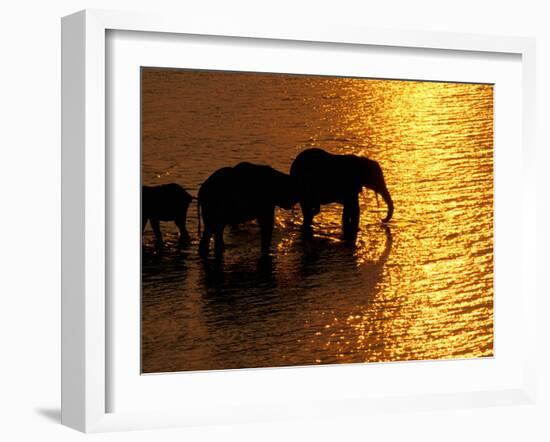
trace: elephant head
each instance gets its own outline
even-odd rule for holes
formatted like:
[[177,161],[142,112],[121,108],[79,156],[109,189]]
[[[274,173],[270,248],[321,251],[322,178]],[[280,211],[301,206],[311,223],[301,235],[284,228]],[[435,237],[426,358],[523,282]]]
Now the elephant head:
[[387,216],[381,221],[385,223],[390,221],[393,215],[394,207],[391,196],[387,188],[382,170],[378,162],[365,158],[360,158],[360,172],[359,172],[361,184],[363,186],[374,191],[382,197],[387,206]]
[[291,209],[299,200],[299,193],[295,178],[285,173],[280,172],[272,168],[273,178],[273,201],[275,205],[287,210]]

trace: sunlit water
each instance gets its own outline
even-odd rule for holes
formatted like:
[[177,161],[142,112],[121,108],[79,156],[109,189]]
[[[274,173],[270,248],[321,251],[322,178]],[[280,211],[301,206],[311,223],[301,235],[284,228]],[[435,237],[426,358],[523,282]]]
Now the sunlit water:
[[194,242],[179,252],[175,227],[171,222],[161,225],[168,246],[162,257],[154,253],[151,229],[144,236],[142,286],[142,367],[144,372],[170,371],[492,356],[493,350],[493,87],[483,85],[143,69],[142,74],[142,174],[144,185],[178,182],[194,195],[203,181],[216,169],[243,161],[267,164],[287,173],[295,156],[305,147],[318,146],[332,152],[365,155],[380,162],[395,204],[395,215],[386,229],[380,222],[386,209],[382,199],[378,208],[373,192],[365,191],[361,198],[361,229],[354,246],[342,241],[340,228],[341,206],[325,205],[314,221],[314,239],[306,242],[300,233],[301,214],[298,205],[294,211],[277,210],[271,262],[260,261],[260,232],[255,222],[226,230],[226,251],[223,265],[216,265],[213,259],[204,264],[198,257],[196,204],[190,206],[187,226]]

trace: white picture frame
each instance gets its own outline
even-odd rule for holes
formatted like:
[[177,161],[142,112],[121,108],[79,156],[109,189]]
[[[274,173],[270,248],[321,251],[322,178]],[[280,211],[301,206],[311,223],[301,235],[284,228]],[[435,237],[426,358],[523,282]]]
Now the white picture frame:
[[107,337],[110,311],[107,300],[108,274],[107,243],[111,240],[107,226],[108,213],[107,134],[106,34],[110,31],[140,31],[167,34],[196,35],[376,46],[382,48],[421,48],[446,51],[470,51],[482,56],[489,53],[514,54],[521,57],[521,84],[522,118],[517,123],[521,128],[523,190],[521,194],[521,220],[535,220],[535,193],[524,190],[535,188],[534,160],[535,44],[533,39],[408,31],[395,31],[312,25],[296,27],[280,24],[268,26],[263,23],[218,23],[196,20],[182,22],[180,18],[111,11],[86,10],[63,18],[62,23],[62,413],[62,424],[86,432],[177,426],[204,423],[226,422],[350,414],[363,414],[375,409],[387,411],[532,403],[536,394],[534,344],[535,324],[536,311],[535,258],[536,229],[522,228],[520,268],[521,290],[519,309],[522,313],[518,320],[527,342],[521,356],[522,376],[501,388],[419,395],[319,400],[309,403],[292,402],[288,407],[241,405],[230,415],[220,415],[199,410],[191,416],[183,412],[108,412],[108,394],[111,388],[108,372],[111,355]]

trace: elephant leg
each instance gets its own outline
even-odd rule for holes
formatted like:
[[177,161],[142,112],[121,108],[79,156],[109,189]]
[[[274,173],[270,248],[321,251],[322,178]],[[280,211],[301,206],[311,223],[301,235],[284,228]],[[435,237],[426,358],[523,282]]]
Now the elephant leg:
[[217,227],[214,232],[215,250],[215,255],[220,258],[223,254],[225,246],[224,245],[223,233],[224,231],[224,226],[220,226],[222,227]]
[[346,207],[346,205],[344,205],[342,213],[342,229],[345,230],[346,226],[349,222],[349,215],[348,211],[349,211]]
[[302,210],[303,220],[302,229],[305,231],[310,231],[313,218],[314,215],[310,205],[304,202],[300,202],[301,210]]
[[160,251],[163,247],[163,240],[162,233],[160,229],[160,222],[158,219],[152,218],[150,220],[151,224],[156,240],[156,246]]
[[181,246],[189,243],[190,241],[190,236],[186,228],[186,213],[185,213],[174,221],[179,230],[180,235],[179,236],[179,245]]
[[261,252],[264,257],[269,254],[270,250],[274,221],[274,208],[270,211],[265,213],[258,217],[258,222],[260,226],[261,232]]
[[143,234],[147,223],[148,217],[144,214],[142,214],[142,234]]
[[355,196],[344,204],[344,208],[342,220],[343,222],[343,231],[345,239],[354,239],[357,233],[359,225],[359,217],[360,213],[359,206],[358,196]]
[[206,224],[200,240],[199,247],[199,256],[204,257],[208,256],[210,241],[212,237],[213,233],[211,228],[207,225]]
[[342,228],[344,232],[352,227],[351,226],[351,220],[352,204],[351,200],[346,202],[345,202],[343,206],[342,217]]

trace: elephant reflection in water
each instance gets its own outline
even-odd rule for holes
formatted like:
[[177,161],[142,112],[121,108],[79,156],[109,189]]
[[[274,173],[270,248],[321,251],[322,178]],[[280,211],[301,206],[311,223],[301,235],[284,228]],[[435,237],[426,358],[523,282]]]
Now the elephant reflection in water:
[[303,230],[310,234],[313,217],[319,213],[321,205],[337,202],[343,205],[342,227],[345,239],[354,239],[357,235],[360,214],[359,201],[359,195],[364,187],[372,190],[381,196],[387,205],[387,214],[383,221],[385,223],[391,220],[394,209],[393,201],[387,188],[383,173],[379,163],[368,158],[355,155],[335,155],[318,148],[311,148],[303,151],[298,155],[291,165],[290,174],[296,181],[300,195],[300,203],[303,215]]
[[210,239],[214,236],[215,246],[215,252],[218,257],[223,253],[224,247],[223,235],[225,226],[238,224],[254,219],[258,221],[261,231],[261,249],[263,257],[268,255],[270,247],[274,222],[274,211],[277,206],[286,209],[291,209],[298,201],[297,191],[291,176],[264,165],[259,165],[243,162],[233,167],[224,167],[213,173],[202,185],[198,193],[199,221],[202,213],[204,228],[200,241],[199,250],[200,255],[204,257],[208,255]]
[[[321,236],[302,241],[302,257],[299,276],[304,280],[321,277],[326,278],[335,286],[345,289],[350,281],[360,282],[361,299],[371,298],[379,289],[379,283],[383,280],[385,266],[390,256],[393,243],[392,233],[389,224],[382,224],[378,227],[384,232],[384,248],[377,253],[382,240],[375,226],[371,226],[368,237],[376,239],[368,244],[363,251],[360,246],[346,242],[336,243]],[[363,259],[368,255],[371,259]],[[364,258],[359,262],[359,257]]]

